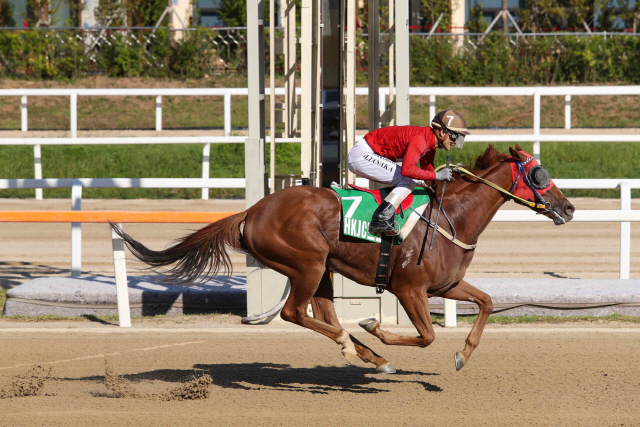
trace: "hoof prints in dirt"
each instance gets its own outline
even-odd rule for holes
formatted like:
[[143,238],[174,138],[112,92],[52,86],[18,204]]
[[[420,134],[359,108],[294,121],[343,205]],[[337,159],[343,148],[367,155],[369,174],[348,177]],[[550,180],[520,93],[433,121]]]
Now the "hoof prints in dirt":
[[104,385],[113,392],[113,396],[117,398],[144,398],[162,401],[176,401],[206,399],[210,394],[210,387],[213,381],[209,375],[204,375],[180,386],[159,394],[144,395],[135,390],[131,382],[114,373],[110,368],[106,368]]
[[20,375],[14,378],[12,382],[0,389],[0,398],[10,398],[32,396],[38,396],[41,392],[46,380],[50,378],[50,373],[51,369],[46,369],[40,366],[36,366],[23,375]]

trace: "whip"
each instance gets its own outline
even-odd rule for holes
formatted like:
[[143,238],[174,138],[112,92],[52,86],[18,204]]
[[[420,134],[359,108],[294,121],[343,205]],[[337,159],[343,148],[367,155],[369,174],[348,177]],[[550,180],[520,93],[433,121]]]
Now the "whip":
[[[444,200],[444,195],[446,187],[447,181],[443,181],[443,183],[440,201],[438,210],[436,216],[434,229],[430,243],[429,250],[431,251],[433,247],[435,237],[437,229],[438,229],[438,221],[440,212],[442,208],[442,204]],[[449,167],[451,158],[450,156],[447,157],[446,168],[448,168]]]

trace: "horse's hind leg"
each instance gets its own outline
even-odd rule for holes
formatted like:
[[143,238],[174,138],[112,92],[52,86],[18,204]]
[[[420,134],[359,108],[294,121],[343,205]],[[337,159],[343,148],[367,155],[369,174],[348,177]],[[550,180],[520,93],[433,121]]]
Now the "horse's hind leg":
[[[338,320],[333,301],[333,288],[330,276],[329,270],[326,270],[321,280],[320,284],[311,301],[314,315],[314,318],[336,327],[343,329]],[[388,361],[374,352],[369,348],[350,335],[350,340],[354,343],[357,354],[360,359],[367,363],[372,363],[376,365],[376,371],[384,373],[394,373],[395,369]]]
[[462,279],[458,284],[443,295],[444,298],[452,299],[462,301],[470,301],[476,303],[479,307],[479,311],[478,316],[466,340],[466,344],[464,350],[455,354],[455,362],[456,370],[460,370],[465,365],[474,349],[478,346],[485,325],[489,316],[493,310],[493,306],[490,296],[474,287]]
[[352,342],[348,333],[340,327],[333,326],[321,320],[308,316],[307,311],[308,304],[314,295],[318,287],[324,273],[324,267],[319,271],[313,271],[313,267],[305,271],[295,271],[288,275],[291,282],[291,292],[281,312],[281,317],[285,320],[315,331],[320,333],[332,339],[342,347],[342,353],[345,358],[350,364],[354,364],[358,356],[354,343]]

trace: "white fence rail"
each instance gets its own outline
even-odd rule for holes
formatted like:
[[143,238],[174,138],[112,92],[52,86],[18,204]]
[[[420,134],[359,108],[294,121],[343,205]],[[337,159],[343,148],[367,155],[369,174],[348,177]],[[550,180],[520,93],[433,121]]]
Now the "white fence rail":
[[[34,145],[34,170],[36,179],[42,179],[42,166],[41,145],[50,145],[137,144],[166,144],[199,143],[203,144],[202,178],[209,178],[210,143],[244,143],[245,137],[231,137],[231,96],[248,96],[248,88],[170,88],[167,89],[0,89],[0,96],[15,96],[21,98],[21,130],[26,132],[28,128],[28,109],[27,104],[29,96],[64,96],[70,98],[70,138],[0,138],[0,145]],[[222,96],[224,101],[224,137],[130,137],[108,138],[77,138],[77,99],[79,97],[100,96],[142,96],[155,97],[156,131],[162,131],[162,96]],[[410,87],[409,96],[430,96],[430,117],[436,115],[436,96],[533,96],[533,133],[526,135],[470,135],[467,140],[478,142],[533,142],[533,155],[540,161],[540,143],[544,141],[570,142],[640,142],[640,135],[540,135],[540,101],[542,96],[565,96],[565,129],[571,129],[571,96],[587,96],[616,95],[640,95],[640,86],[558,86],[549,87]],[[387,111],[386,98],[389,94],[389,88],[380,88],[380,117]],[[300,138],[279,138],[276,142],[301,143]],[[368,96],[368,88],[356,88],[356,95]],[[36,187],[36,199],[42,200],[42,189]],[[202,188],[202,199],[208,199],[208,189]],[[276,88],[275,95],[284,95],[284,88]],[[301,95],[301,88],[296,88],[296,94]],[[270,95],[270,88],[266,88],[266,95]]]

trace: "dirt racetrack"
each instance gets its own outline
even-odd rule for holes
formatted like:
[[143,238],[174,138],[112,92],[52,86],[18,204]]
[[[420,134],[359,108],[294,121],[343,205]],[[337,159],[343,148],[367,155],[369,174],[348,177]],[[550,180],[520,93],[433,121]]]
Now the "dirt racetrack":
[[[571,223],[555,227],[550,220],[542,223],[491,223],[480,238],[474,259],[468,270],[468,277],[504,277],[545,278],[560,277],[602,279],[618,279],[620,232],[619,223]],[[68,276],[70,272],[71,242],[70,224],[12,223],[0,223],[0,287],[9,288],[36,277]],[[87,200],[82,201],[83,210],[177,210],[244,211],[244,200]],[[82,275],[97,274],[114,275],[109,228],[104,224],[83,224],[82,229]],[[172,241],[202,226],[198,224],[125,224],[125,230],[138,240],[154,249],[164,248]],[[26,200],[6,199],[2,201],[2,210],[70,210],[69,199]],[[620,209],[620,200],[579,198],[572,200],[577,209]],[[631,278],[640,278],[640,227],[632,224],[631,259]],[[231,253],[235,273],[243,274],[246,269],[244,255]],[[129,274],[135,274],[141,266],[128,256],[127,263]],[[502,209],[526,209],[509,201]],[[640,209],[640,200],[632,200],[632,209]]]
[[[640,328],[617,325],[539,326],[489,326],[478,349],[464,369],[456,373],[452,355],[462,347],[469,328],[465,326],[453,330],[436,327],[436,340],[430,348],[386,347],[369,334],[350,328],[359,339],[392,361],[399,371],[393,375],[378,375],[370,365],[346,366],[337,345],[318,334],[288,325],[248,326],[190,322],[186,324],[135,324],[131,330],[121,331],[116,326],[67,323],[40,325],[3,322],[0,328],[0,390],[38,364],[50,372],[37,396],[1,398],[1,426],[174,426],[178,425],[241,426],[301,425],[310,426],[386,426],[409,425],[469,426],[559,425],[566,426],[640,426],[640,362],[637,351]],[[106,367],[126,379],[138,394],[158,394],[207,373],[212,380],[207,399],[184,401],[161,401],[157,398],[117,397],[103,385]],[[415,331],[404,328],[394,331],[412,335]]]

